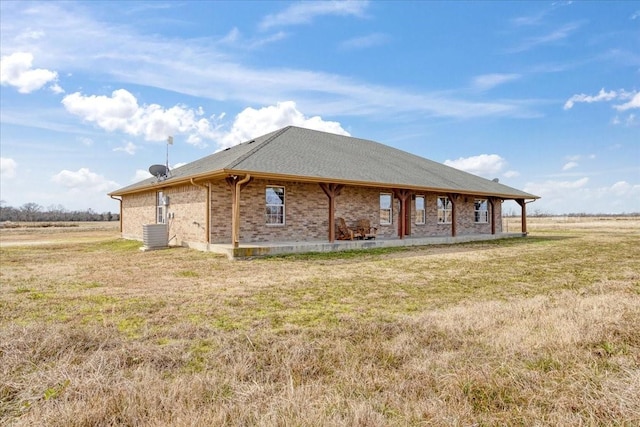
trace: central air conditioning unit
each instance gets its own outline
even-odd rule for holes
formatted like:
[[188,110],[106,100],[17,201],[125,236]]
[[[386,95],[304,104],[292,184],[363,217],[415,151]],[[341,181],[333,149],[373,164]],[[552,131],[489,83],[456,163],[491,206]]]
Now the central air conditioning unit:
[[161,249],[168,247],[168,233],[167,224],[143,224],[143,242],[144,246],[143,250]]

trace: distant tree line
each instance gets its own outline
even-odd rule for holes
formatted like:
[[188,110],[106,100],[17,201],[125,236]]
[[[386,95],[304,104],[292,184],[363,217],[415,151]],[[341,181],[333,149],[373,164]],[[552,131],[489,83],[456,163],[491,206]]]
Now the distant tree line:
[[[548,217],[636,217],[640,216],[640,212],[622,213],[579,213],[557,214],[546,212],[537,209],[532,212],[528,212],[527,215],[529,217],[541,217],[539,218]],[[507,212],[503,212],[503,217],[518,217],[521,215],[519,211],[511,209]]]
[[61,205],[53,205],[46,208],[36,203],[27,203],[17,208],[16,207],[6,206],[4,201],[0,201],[0,222],[8,221],[17,222],[21,221],[30,222],[87,221],[119,221],[119,214],[110,212],[98,213],[90,209],[82,211],[73,211],[67,210]]

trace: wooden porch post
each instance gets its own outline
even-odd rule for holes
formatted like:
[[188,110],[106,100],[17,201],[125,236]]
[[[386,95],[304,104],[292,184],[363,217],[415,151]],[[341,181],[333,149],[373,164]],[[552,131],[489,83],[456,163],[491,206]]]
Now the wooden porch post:
[[452,207],[451,220],[451,233],[452,237],[456,237],[457,233],[456,222],[456,205],[457,199],[459,195],[457,194],[449,193],[451,194],[447,194],[448,197],[451,202]]
[[516,201],[521,207],[521,229],[523,234],[527,234],[526,210],[526,203],[524,199],[516,199]]
[[226,178],[226,182],[231,187],[232,197],[232,244],[235,249],[239,246],[240,220],[240,197],[241,189],[249,182],[251,178],[250,174],[248,174],[240,180],[238,176],[230,176]]
[[329,200],[329,210],[328,214],[329,218],[328,239],[330,243],[333,243],[335,239],[335,198],[339,195],[341,191],[344,186],[339,184],[333,184],[319,183],[321,188],[327,196]]
[[496,223],[495,208],[495,198],[491,197],[488,200],[490,205],[491,213],[491,219],[490,217],[491,223],[491,234],[494,235],[496,234],[496,228],[495,221]]
[[394,194],[400,201],[400,211],[398,216],[399,220],[399,227],[398,232],[400,239],[404,239],[404,237],[407,232],[406,214],[407,208],[407,201],[412,193],[408,190],[394,190]]

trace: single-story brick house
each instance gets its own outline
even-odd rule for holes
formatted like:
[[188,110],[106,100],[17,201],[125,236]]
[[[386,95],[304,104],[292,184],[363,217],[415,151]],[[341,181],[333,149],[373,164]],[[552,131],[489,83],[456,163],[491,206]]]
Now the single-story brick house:
[[289,126],[205,157],[170,171],[166,178],[153,177],[110,193],[110,197],[121,199],[121,231],[124,238],[143,240],[143,224],[163,223],[167,225],[169,244],[209,250],[226,245],[236,250],[230,256],[257,253],[238,250],[243,247],[290,242],[328,244],[337,250],[338,223],[352,227],[358,220],[366,219],[375,227],[377,242],[409,238],[452,237],[470,235],[494,238],[502,232],[501,206],[504,200],[515,200],[522,208],[522,235],[526,235],[526,203],[539,197],[521,191],[376,142],[296,127]]

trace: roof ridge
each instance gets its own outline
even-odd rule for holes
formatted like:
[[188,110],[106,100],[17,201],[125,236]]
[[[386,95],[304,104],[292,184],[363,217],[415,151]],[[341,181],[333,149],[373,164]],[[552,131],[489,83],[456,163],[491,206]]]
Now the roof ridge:
[[[267,139],[243,155],[239,157],[234,161],[227,165],[227,169],[232,169],[238,165],[243,161],[250,157],[262,148],[267,145],[282,134],[291,128],[291,126],[287,126],[285,127],[273,132],[273,134]],[[250,141],[255,141],[256,137]]]

